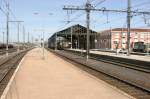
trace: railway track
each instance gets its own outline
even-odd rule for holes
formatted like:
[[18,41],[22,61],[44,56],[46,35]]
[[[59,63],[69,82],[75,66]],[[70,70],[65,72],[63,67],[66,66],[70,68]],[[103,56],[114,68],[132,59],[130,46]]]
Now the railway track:
[[[64,52],[55,52],[51,50],[49,51],[51,51],[55,53],[55,54],[68,60],[78,65],[75,65],[86,71],[108,83],[127,93],[128,94],[129,94],[134,97],[138,99],[150,99],[150,91],[149,87],[147,88],[141,86],[136,83],[133,84],[133,82],[129,81],[126,79],[124,81],[124,78],[120,79],[118,75],[118,77],[114,75],[112,75],[108,73],[101,70],[99,70],[99,68],[92,67],[93,64],[94,67],[95,63],[92,63],[92,61],[88,62],[90,63],[86,63],[86,62],[85,58],[81,57],[77,57],[79,56],[76,54],[71,54],[71,52],[67,53],[69,54],[63,54],[66,52],[62,51]],[[91,60],[97,61],[95,58]],[[75,56],[74,59],[70,56]],[[112,63],[108,63],[106,64],[105,62],[105,65],[110,64]],[[143,72],[144,74],[144,71],[140,71],[142,70],[138,71],[139,72]],[[91,66],[87,65],[88,64],[92,65]],[[135,70],[137,69],[132,69],[136,72]],[[111,72],[116,72],[112,70]],[[146,72],[146,74],[150,74],[148,73]],[[111,64],[114,65],[116,64]],[[97,60],[99,61],[101,60]],[[129,69],[131,69],[130,67]]]
[[[149,63],[147,62],[145,62],[143,66],[143,62],[139,63],[137,62],[139,61],[132,62],[132,63],[127,60],[126,62],[125,59],[121,58],[120,60],[116,60],[120,58],[117,58],[103,55],[95,54],[91,53],[89,58],[92,59],[100,61],[107,63],[113,64],[117,66],[120,66],[132,69],[143,72],[148,73],[150,73],[150,61]],[[68,51],[66,52],[70,52],[76,55],[79,55],[84,57],[85,56],[85,52],[81,53],[82,52]]]
[[22,58],[26,53],[28,50],[24,51],[23,51],[19,53],[12,55],[0,61],[0,96],[1,96],[10,79],[13,74],[13,73],[15,70],[18,64]]
[[[17,49],[15,48],[11,48],[13,49],[9,49],[8,52],[8,53],[12,53],[17,51]],[[3,49],[1,50],[0,51],[0,55],[3,55],[7,52],[5,51],[7,50]]]

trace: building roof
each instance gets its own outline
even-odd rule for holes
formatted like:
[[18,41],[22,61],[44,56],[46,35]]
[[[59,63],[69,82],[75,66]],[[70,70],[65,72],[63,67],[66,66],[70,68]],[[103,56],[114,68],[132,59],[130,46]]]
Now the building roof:
[[[77,24],[72,26],[71,26],[65,29],[58,32],[56,33],[59,35],[64,35],[62,34],[67,35],[65,34],[70,35],[71,35],[70,31],[72,27],[73,29],[73,34],[80,33],[85,34],[87,31],[86,27],[85,27],[81,25]],[[96,31],[91,30],[90,29],[91,33],[96,33]]]
[[[115,28],[106,30],[104,30],[97,33],[104,33],[112,31],[127,31],[127,28]],[[150,29],[146,29],[138,28],[131,28],[132,33],[133,31],[136,32],[150,32]]]
[[[131,28],[131,31],[142,32],[150,32],[150,29],[146,29],[136,28]],[[111,30],[113,31],[127,31],[127,28],[115,28],[113,29]]]
[[[71,26],[67,28],[57,32],[52,35],[49,39],[54,38],[55,38],[56,33],[58,37],[59,36],[63,36],[62,37],[67,35],[71,35],[71,32],[70,32],[72,27],[73,31],[73,34],[72,35],[78,35],[80,32],[80,35],[86,35],[87,31],[86,27],[85,27],[81,25],[77,24],[72,26]],[[93,35],[97,33],[96,31],[90,30],[91,35]]]

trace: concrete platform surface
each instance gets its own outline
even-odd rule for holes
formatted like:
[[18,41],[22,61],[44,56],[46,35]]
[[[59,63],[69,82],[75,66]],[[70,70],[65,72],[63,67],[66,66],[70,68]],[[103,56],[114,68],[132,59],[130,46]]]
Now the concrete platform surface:
[[[129,56],[125,55],[127,54],[123,54],[119,53],[117,56],[116,53],[107,52],[97,51],[90,51],[90,53],[97,54],[110,56],[117,57],[130,59],[135,60],[143,61],[150,62],[150,56],[146,56],[136,55],[132,55],[132,54]],[[68,50],[78,51],[82,52],[80,51],[85,52],[87,52],[85,50],[75,49],[70,49]]]
[[131,99],[132,97],[117,89],[102,81],[82,70],[78,68],[72,64],[56,56],[52,53],[45,51],[45,60],[42,60],[42,50],[38,48],[36,48],[29,52],[24,58],[16,75],[11,84],[11,86],[6,95],[5,99]]

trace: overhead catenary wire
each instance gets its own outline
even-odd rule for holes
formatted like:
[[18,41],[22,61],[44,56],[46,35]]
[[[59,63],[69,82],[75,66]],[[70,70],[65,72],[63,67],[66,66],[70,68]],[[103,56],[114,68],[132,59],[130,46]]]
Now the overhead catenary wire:
[[[68,22],[71,22],[82,17],[85,13],[86,15],[85,11],[84,13],[81,13],[79,14],[75,17],[70,20],[66,21]],[[96,4],[93,6],[96,7],[106,1],[107,0],[102,0],[100,1]],[[97,1],[95,0],[91,0],[91,2]],[[71,18],[68,16],[68,10],[67,12],[67,17]],[[86,6],[84,5],[80,6],[82,7]],[[79,10],[74,10],[77,11]]]
[[[9,15],[12,16],[11,18],[10,16],[10,20],[12,17],[16,20],[18,20],[15,15],[10,8],[9,6],[9,13],[10,11]],[[0,6],[0,10],[5,14],[6,17],[7,15],[7,14],[5,10]],[[4,0],[1,0],[2,3],[2,1],[6,4],[4,5],[7,6],[7,2]],[[11,13],[11,14],[10,15],[10,13]],[[16,26],[17,26],[17,25],[16,24]]]
[[[102,23],[101,25],[107,24],[111,23],[115,21],[116,24],[116,21],[124,18],[125,17],[118,18],[111,20],[108,21],[108,16],[106,16],[107,18],[107,22]],[[134,8],[139,7],[144,5],[142,4],[144,4],[148,5],[150,2],[142,2],[144,3],[137,4],[132,6],[131,8]],[[123,10],[125,10],[124,8]],[[139,16],[138,14],[137,16]],[[145,10],[145,9],[144,8],[144,10]],[[148,10],[147,9],[147,11],[148,11]]]
[[[118,16],[116,19],[110,20],[109,21],[107,20],[108,21],[103,23],[100,25],[104,25],[108,23],[109,24],[110,23],[121,19],[125,17],[118,18]],[[131,8],[135,8],[143,5],[143,4],[147,4],[147,6],[150,2],[142,2],[144,3],[137,4],[132,6]],[[145,10],[144,8],[145,11],[149,11],[147,10]],[[106,16],[107,18],[108,19],[108,16]],[[140,16],[138,15],[136,15],[136,16]],[[126,9],[121,9],[124,10]],[[146,7],[146,9],[147,9],[147,8]],[[143,9],[142,9],[142,10],[143,10]],[[135,16],[135,15],[134,15],[134,16]]]
[[[142,2],[144,3],[137,4],[132,6],[131,8],[142,6],[144,4],[148,4],[150,2]],[[83,13],[84,14],[80,13],[82,14],[76,15],[78,16],[70,20],[70,22],[79,18],[85,14]],[[100,1],[96,4],[95,4],[94,8],[95,7],[102,3],[106,1],[107,0],[103,0],[101,1]],[[108,21],[109,17],[108,19],[108,12],[106,17],[107,17],[107,22],[103,24],[110,23],[110,21]],[[91,2],[97,1],[95,0],[91,0]],[[126,9],[121,9],[124,10]],[[117,20],[117,19],[116,18],[116,20]]]
[[[145,4],[148,5],[149,2],[142,2],[142,3],[134,5],[131,8],[136,8],[137,7],[143,6]],[[109,24],[109,23],[111,23],[112,21],[117,21],[118,20],[118,18],[111,20],[108,21],[108,16],[107,16],[107,22],[105,22],[101,24],[107,24],[107,23]],[[80,14],[78,16],[72,19],[72,21],[69,22],[72,22],[73,20],[75,20],[82,16],[82,13]],[[123,17],[119,18],[120,20]],[[93,0],[93,1],[96,1],[96,0]],[[125,9],[123,9],[124,11]],[[84,14],[83,15],[84,15]],[[124,18],[124,17],[123,18]]]
[[1,10],[3,14],[7,15],[5,11],[2,7],[2,1],[4,0],[1,0],[0,10]]
[[5,11],[0,7],[0,9],[3,13],[3,14],[7,15]]
[[[15,15],[10,8],[9,10],[11,14],[14,18],[16,21],[17,19]],[[6,6],[7,4],[8,3],[4,0],[3,0],[5,4]]]

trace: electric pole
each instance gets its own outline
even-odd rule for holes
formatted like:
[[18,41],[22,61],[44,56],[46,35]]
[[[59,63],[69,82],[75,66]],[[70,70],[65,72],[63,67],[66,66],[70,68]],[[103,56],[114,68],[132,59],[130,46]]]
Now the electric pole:
[[127,56],[131,55],[130,54],[130,28],[131,24],[130,26],[131,20],[131,0],[128,0],[128,4],[127,17]]
[[20,32],[19,34],[20,30],[20,22],[18,22],[18,51],[17,49],[18,53],[20,51],[19,46],[19,41],[20,43],[19,39],[19,36]]
[[32,37],[32,46],[34,42],[34,40],[33,35]]
[[3,45],[5,42],[4,37],[5,33],[6,32],[2,32],[3,34]]
[[7,34],[6,41],[6,56],[8,56],[9,44],[9,0],[7,0],[7,5],[6,3],[7,11],[6,16],[7,16],[6,29],[6,36]]
[[30,33],[28,31],[28,43],[30,43]]
[[86,58],[88,61],[90,50],[90,40],[89,42],[90,36],[89,38],[90,34],[90,12],[93,11],[108,12],[123,13],[127,13],[127,24],[128,22],[127,27],[128,25],[127,33],[128,31],[127,40],[127,48],[128,50],[127,55],[130,55],[130,28],[131,14],[136,14],[140,15],[141,14],[146,15],[150,15],[150,12],[140,11],[131,11],[131,0],[128,0],[128,10],[117,10],[107,9],[103,7],[104,8],[98,9],[97,9],[91,5],[89,0],[87,0],[86,4],[84,8],[83,7],[75,6],[65,6],[64,5],[63,10],[68,10],[66,11],[71,10],[69,11],[75,10],[79,10],[86,11],[86,16],[87,32],[87,37],[86,37],[87,39],[86,44],[87,42],[86,54]]
[[[92,7],[89,0],[87,0],[86,4],[84,9],[80,9],[76,8],[75,9],[63,7],[65,8],[62,9],[67,10],[85,10],[86,12],[86,20],[87,30],[87,34],[86,37],[87,35],[86,40],[86,60],[90,59],[89,58],[90,46],[90,40],[89,42],[90,36],[89,38],[90,34],[90,12]],[[72,42],[72,38],[71,36],[71,40]],[[71,47],[72,49],[72,45],[71,43]],[[71,34],[72,36],[72,31]],[[78,41],[78,43],[79,43],[79,42]]]
[[86,7],[86,17],[87,31],[87,45],[86,58],[88,61],[89,57],[89,53],[90,45],[89,39],[90,31],[89,27],[90,29],[90,15],[91,5],[89,0],[87,0]]
[[71,48],[72,50],[72,46],[73,44],[72,45],[73,41],[72,43],[73,37],[73,27],[71,27]]
[[25,26],[23,26],[23,48],[25,51]]
[[10,22],[14,22],[15,23],[16,22],[18,25],[17,29],[18,33],[17,35],[18,43],[17,48],[18,46],[17,50],[19,53],[20,49],[20,44],[19,46],[20,40],[20,24],[25,21],[9,21]]

